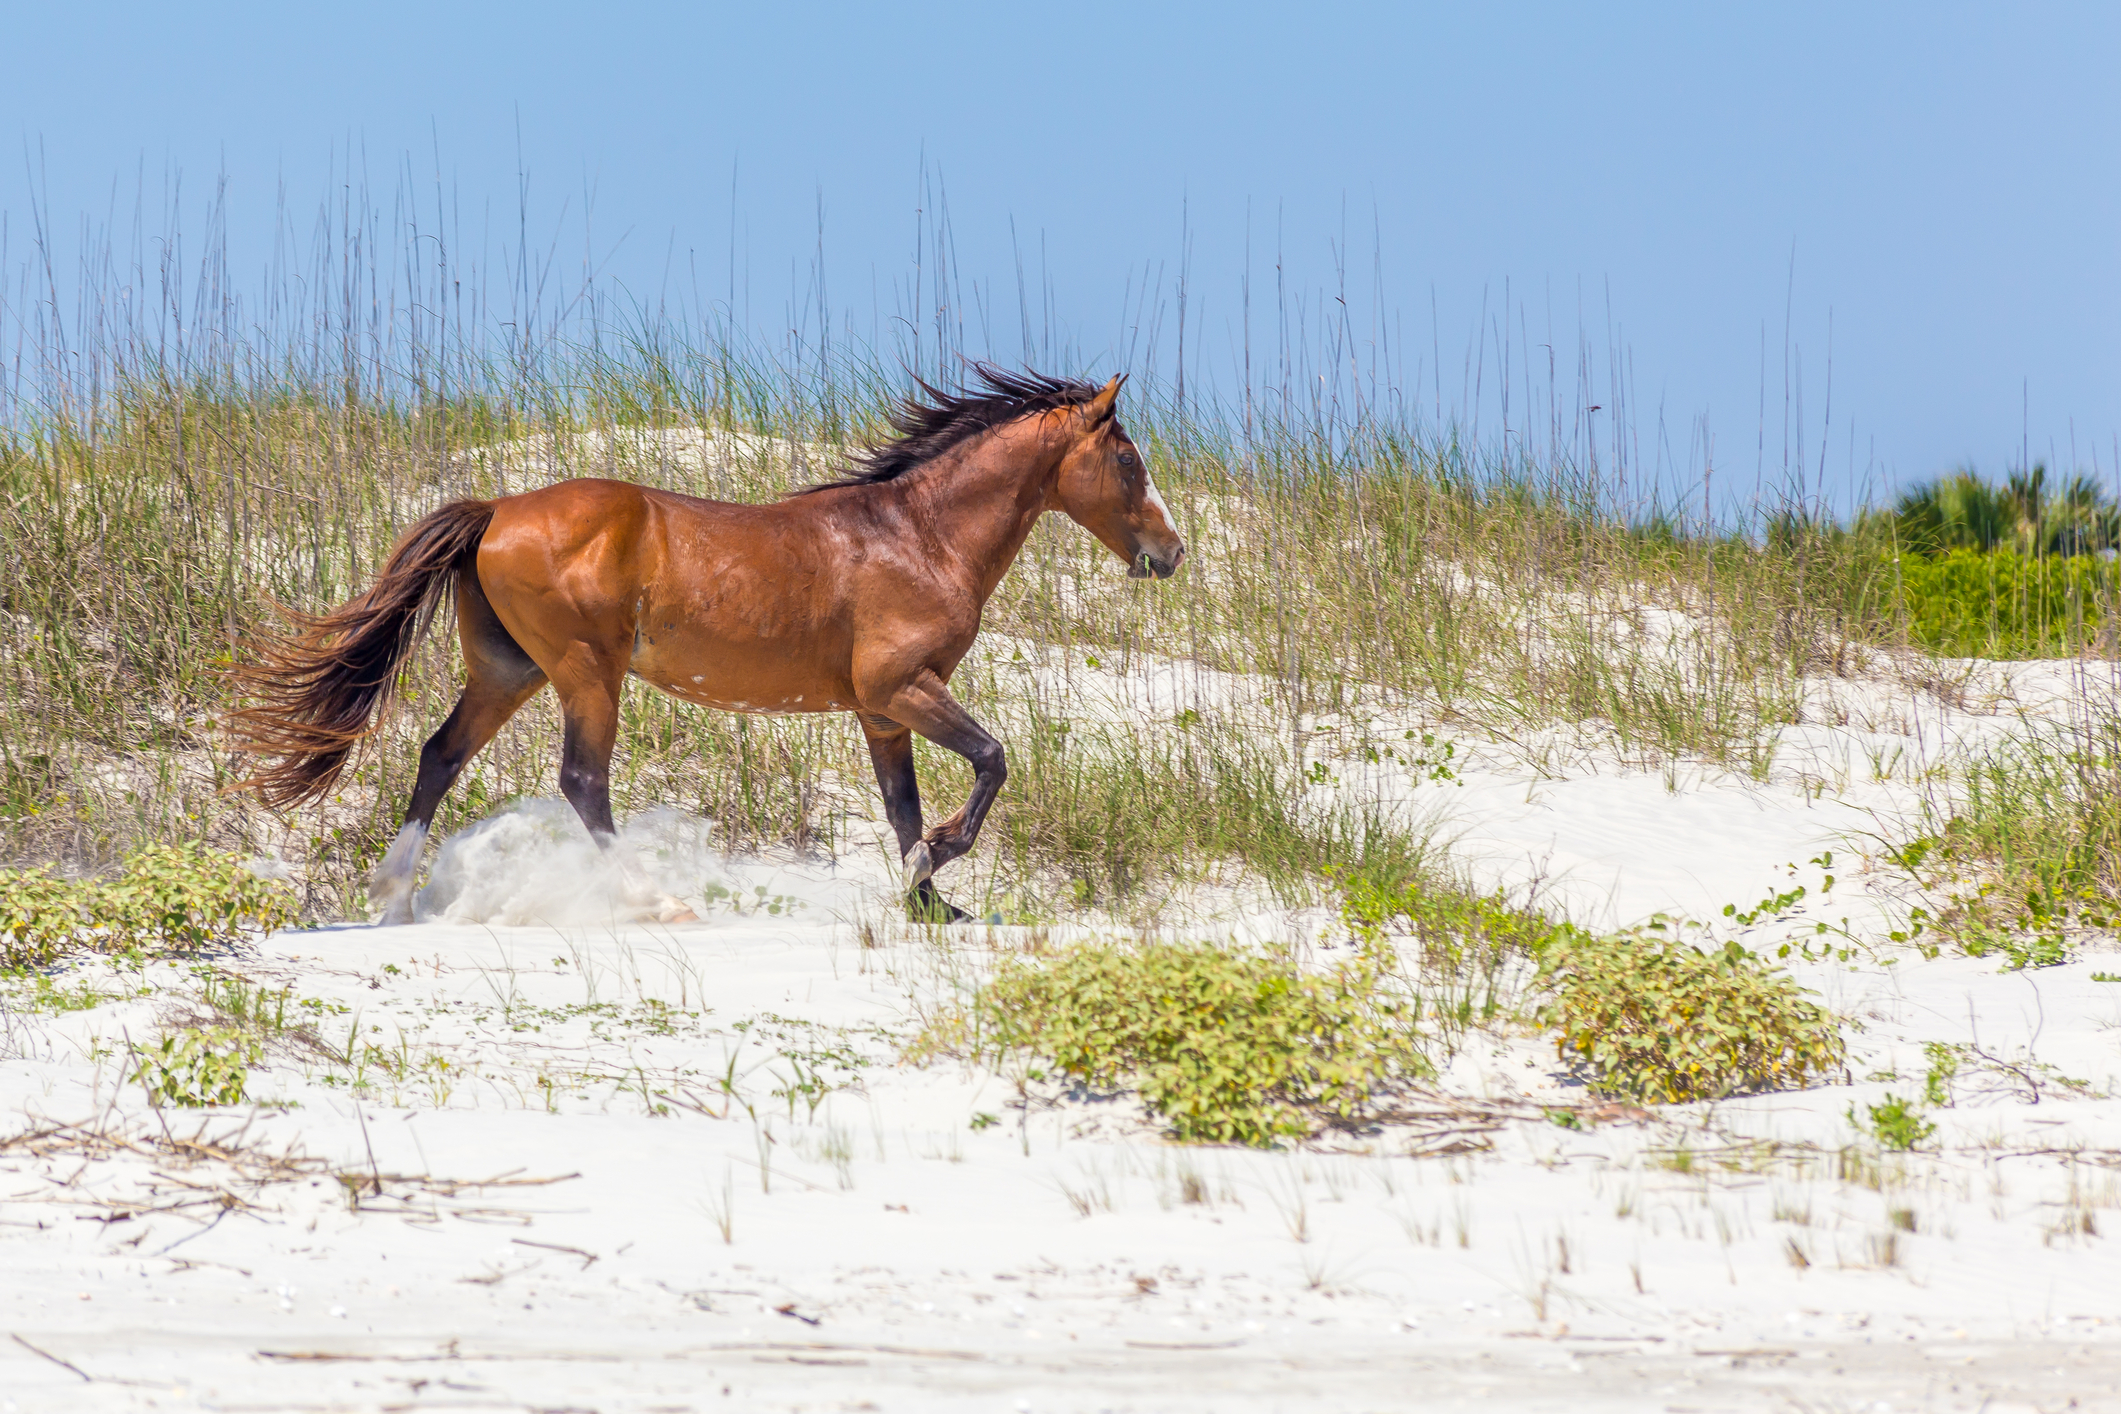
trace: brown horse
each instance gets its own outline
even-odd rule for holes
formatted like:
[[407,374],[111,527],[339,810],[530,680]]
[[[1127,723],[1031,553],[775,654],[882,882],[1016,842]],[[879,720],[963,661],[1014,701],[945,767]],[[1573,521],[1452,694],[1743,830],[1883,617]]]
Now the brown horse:
[[[1003,747],[948,692],[950,676],[978,634],[983,608],[1044,511],[1063,510],[1127,563],[1130,576],[1171,576],[1186,553],[1143,457],[1115,415],[1123,375],[1103,386],[975,366],[982,390],[922,388],[894,413],[895,439],[867,450],[843,478],[762,506],[716,502],[609,480],[577,479],[498,500],[450,502],[411,527],[367,591],[322,617],[298,617],[294,636],[261,643],[239,680],[253,703],[232,718],[238,746],[270,762],[243,784],[277,808],[326,794],[355,747],[378,729],[403,662],[452,587],[468,681],[451,715],[425,744],[404,824],[369,885],[387,923],[411,922],[414,876],[436,807],[469,760],[548,681],[558,693],[564,717],[560,788],[600,846],[616,838],[607,784],[624,680],[629,673],[684,701],[753,714],[852,711],[860,723],[904,864],[910,914],[924,920],[964,918],[936,893],[931,874],[971,849],[1007,772]],[[953,816],[924,830],[910,740],[915,732],[967,759],[977,773],[969,799]],[[675,900],[657,899],[663,917],[681,916]]]

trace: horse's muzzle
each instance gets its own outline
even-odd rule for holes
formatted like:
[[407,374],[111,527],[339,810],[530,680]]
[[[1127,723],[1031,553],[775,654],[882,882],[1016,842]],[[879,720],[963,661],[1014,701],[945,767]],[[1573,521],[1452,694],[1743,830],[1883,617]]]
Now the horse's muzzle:
[[1146,578],[1152,576],[1160,580],[1171,577],[1186,557],[1183,545],[1175,548],[1170,559],[1166,560],[1145,551],[1138,554],[1130,564],[1127,574],[1131,578]]

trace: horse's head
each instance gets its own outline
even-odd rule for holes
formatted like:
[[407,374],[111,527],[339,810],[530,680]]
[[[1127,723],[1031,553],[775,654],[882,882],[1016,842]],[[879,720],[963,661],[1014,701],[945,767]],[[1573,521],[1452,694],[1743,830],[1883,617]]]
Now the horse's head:
[[1146,459],[1116,418],[1116,401],[1126,375],[1118,375],[1090,400],[1073,408],[1072,440],[1060,463],[1055,495],[1058,506],[1128,564],[1128,576],[1168,578],[1185,558],[1185,548],[1163,500],[1152,481]]

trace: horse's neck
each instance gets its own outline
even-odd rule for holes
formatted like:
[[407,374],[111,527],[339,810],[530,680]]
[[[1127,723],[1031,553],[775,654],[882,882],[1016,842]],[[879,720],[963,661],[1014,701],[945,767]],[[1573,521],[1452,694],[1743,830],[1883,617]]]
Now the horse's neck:
[[921,487],[931,527],[940,545],[961,562],[983,604],[1006,574],[1046,505],[1048,489],[1061,453],[1029,439],[1021,442],[996,438],[951,464],[923,469],[928,483]]

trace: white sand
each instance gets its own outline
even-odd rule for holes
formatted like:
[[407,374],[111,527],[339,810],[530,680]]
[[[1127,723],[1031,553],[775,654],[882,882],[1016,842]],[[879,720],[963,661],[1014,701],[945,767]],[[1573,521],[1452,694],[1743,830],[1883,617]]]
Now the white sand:
[[[169,1021],[184,969],[152,969],[164,995],[10,1019],[0,1050],[0,1137],[71,1121],[139,1140],[100,1157],[61,1135],[0,1150],[0,1333],[0,1409],[1188,1410],[2121,1409],[2121,1099],[2121,984],[2110,938],[2067,965],[2017,973],[1900,950],[1797,970],[1851,1018],[1855,1083],[1560,1129],[1531,1101],[1578,1102],[1537,1037],[1478,1038],[1444,1077],[1467,1114],[1280,1154],[1164,1145],[1125,1100],[1031,1098],[991,1073],[893,1063],[920,1010],[1015,930],[890,928],[883,861],[725,863],[677,816],[637,822],[634,837],[658,883],[707,904],[700,925],[621,923],[586,843],[550,802],[502,814],[451,841],[414,927],[346,926],[270,937],[221,965],[314,1002],[319,1033],[380,1048],[358,1101],[320,1058],[287,1048],[250,1076],[250,1096],[296,1108],[154,1112],[118,1078],[125,1047]],[[1944,753],[1990,730],[1978,714],[1931,712],[1879,690],[1880,722],[1794,728],[1768,783],[1586,767],[1543,777],[1501,747],[1467,744],[1459,782],[1402,783],[1409,808],[1446,817],[1469,869],[1493,884],[1540,886],[1586,921],[1622,925],[1661,910],[1703,918],[1804,882],[1808,907],[1746,935],[1759,948],[1826,918],[1874,940],[1907,906],[1864,869],[1854,836],[1906,818],[1919,799],[1909,778],[1865,780],[1866,747]],[[1970,1069],[1927,1152],[1888,1160],[1885,1184],[1836,1172],[1850,1107],[1920,1092],[1924,1041],[1977,1042],[1996,1063]],[[170,1151],[165,1131],[313,1158],[261,1183],[257,1169]],[[1813,857],[1832,849],[1838,884],[1821,900]],[[1253,932],[1317,926],[1319,920],[1258,917]]]

